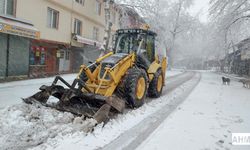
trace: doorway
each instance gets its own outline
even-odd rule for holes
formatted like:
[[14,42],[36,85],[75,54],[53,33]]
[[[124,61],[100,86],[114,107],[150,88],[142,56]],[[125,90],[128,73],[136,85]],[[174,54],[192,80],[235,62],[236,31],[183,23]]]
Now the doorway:
[[70,69],[70,52],[67,50],[65,50],[61,49],[60,52],[59,67],[59,72],[68,72]]

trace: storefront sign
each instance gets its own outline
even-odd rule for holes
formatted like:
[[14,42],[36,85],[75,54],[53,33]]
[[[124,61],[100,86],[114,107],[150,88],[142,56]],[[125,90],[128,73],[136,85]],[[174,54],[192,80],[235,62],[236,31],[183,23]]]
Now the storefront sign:
[[11,25],[3,23],[0,22],[0,32],[8,34],[11,34],[24,37],[35,39],[39,39],[40,37],[40,32],[38,31],[27,28],[24,28],[19,26]]

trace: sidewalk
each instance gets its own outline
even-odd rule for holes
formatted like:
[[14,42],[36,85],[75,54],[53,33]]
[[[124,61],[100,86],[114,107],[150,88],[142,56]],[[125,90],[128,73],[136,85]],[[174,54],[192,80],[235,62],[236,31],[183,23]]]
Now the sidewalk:
[[0,84],[3,83],[15,82],[22,81],[37,79],[45,79],[57,76],[57,75],[61,76],[73,74],[78,74],[76,73],[61,73],[59,74],[49,75],[37,77],[19,76],[21,77],[17,76],[17,77],[1,78],[0,79]]
[[221,150],[249,150],[250,146],[236,146],[232,145],[232,133],[250,133],[250,120],[249,116],[250,112],[250,90],[243,88],[239,82],[233,81],[230,86],[222,85],[221,76],[215,73],[203,73],[201,81],[192,93],[182,105],[168,118],[164,122],[154,133],[149,136],[147,140],[142,143],[138,150],[149,150],[153,149],[162,150],[166,149],[175,150],[212,150],[216,149]]
[[[30,96],[38,92],[41,85],[50,85],[53,81],[55,77],[55,76],[52,77],[36,79],[25,80],[19,81],[14,81],[10,82],[0,83],[0,108],[11,105],[20,103],[22,102],[21,98],[25,98]],[[64,74],[66,75],[62,75],[62,76],[66,81],[71,82],[76,78],[77,74]]]

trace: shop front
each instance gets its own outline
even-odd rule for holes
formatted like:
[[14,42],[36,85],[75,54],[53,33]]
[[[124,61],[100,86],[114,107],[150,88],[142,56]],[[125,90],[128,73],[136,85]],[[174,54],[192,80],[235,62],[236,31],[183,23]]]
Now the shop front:
[[29,58],[30,40],[33,39],[39,39],[40,35],[39,31],[30,23],[26,21],[20,19],[4,16],[0,16],[0,78],[21,77],[27,77],[29,73]]
[[70,63],[70,51],[68,50],[69,46],[66,44],[52,41],[42,40],[32,40],[31,44],[30,55],[30,76],[33,77],[42,77],[54,75],[62,73],[67,73],[71,72]]

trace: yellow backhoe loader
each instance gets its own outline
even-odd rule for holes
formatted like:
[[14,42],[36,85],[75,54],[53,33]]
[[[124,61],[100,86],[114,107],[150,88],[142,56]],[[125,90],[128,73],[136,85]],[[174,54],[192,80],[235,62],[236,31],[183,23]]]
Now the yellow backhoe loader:
[[[59,76],[56,77],[52,85],[48,86],[42,85],[39,92],[28,98],[23,99],[23,101],[29,104],[40,103],[45,106],[54,108],[62,111],[66,111],[78,115],[82,115],[94,118],[99,123],[107,121],[111,112],[123,112],[125,106],[135,108],[142,106],[146,96],[151,97],[158,97],[161,95],[165,80],[165,74],[167,66],[166,56],[160,59],[156,53],[155,42],[156,33],[149,30],[141,29],[121,29],[116,32],[114,40],[113,51],[99,58],[94,62],[88,66],[82,65],[80,68],[79,74],[72,84],[67,83],[64,79]],[[49,96],[54,96],[60,100],[56,103],[48,103]],[[57,81],[61,81],[65,86],[58,85]]]

